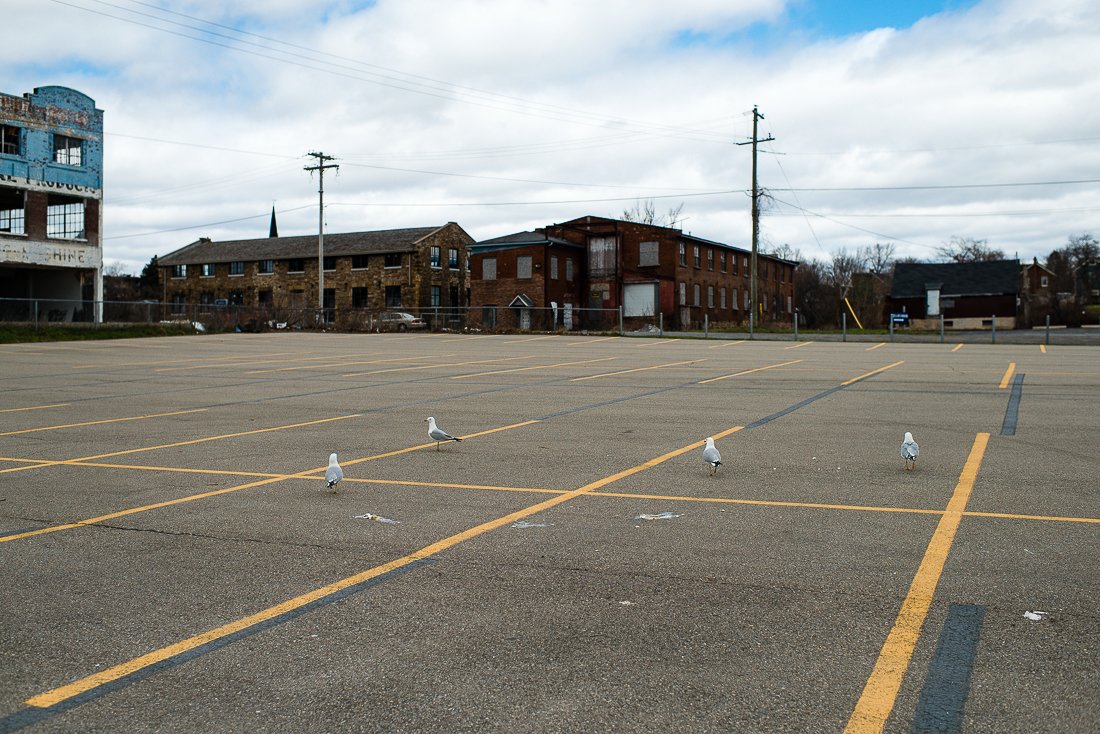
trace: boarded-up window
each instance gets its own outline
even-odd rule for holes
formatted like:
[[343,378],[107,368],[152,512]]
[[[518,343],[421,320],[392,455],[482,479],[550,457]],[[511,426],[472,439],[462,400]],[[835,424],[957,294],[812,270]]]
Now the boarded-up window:
[[720,309],[725,311],[726,307],[726,290],[724,286],[719,289],[720,299]]
[[616,238],[610,237],[591,237],[588,242],[588,264],[589,272],[595,275],[611,273],[615,271],[616,262],[615,253]]
[[570,281],[570,282],[574,280],[574,263],[572,258],[567,258],[566,261],[565,275],[566,281]]
[[679,286],[679,303],[681,306],[686,305],[686,284],[680,281]]
[[694,284],[693,289],[693,306],[700,306],[700,284]]
[[497,266],[496,258],[485,257],[482,262],[483,265],[482,270],[482,280],[496,280]]
[[655,266],[659,265],[659,242],[643,242],[639,243],[639,259],[638,264],[640,267],[651,266]]
[[707,309],[714,309],[714,290],[713,286],[708,286],[707,293]]
[[521,255],[517,257],[516,265],[517,269],[517,279],[531,279],[532,275],[532,256],[528,255]]
[[738,299],[738,292],[737,288],[731,288],[731,302],[733,310],[740,310],[740,305]]
[[550,256],[550,278],[553,280],[557,280],[559,276],[558,271],[558,256]]

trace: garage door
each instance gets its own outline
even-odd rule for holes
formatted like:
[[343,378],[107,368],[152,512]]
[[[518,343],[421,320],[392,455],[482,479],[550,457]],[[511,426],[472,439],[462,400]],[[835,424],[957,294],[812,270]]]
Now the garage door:
[[623,300],[623,315],[627,317],[652,316],[656,315],[657,283],[641,283],[624,285]]

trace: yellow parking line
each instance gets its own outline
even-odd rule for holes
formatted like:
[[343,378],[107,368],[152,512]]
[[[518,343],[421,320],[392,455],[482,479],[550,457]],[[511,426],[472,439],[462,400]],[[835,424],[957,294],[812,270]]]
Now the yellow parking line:
[[846,381],[840,384],[846,386],[866,378],[900,365],[904,363],[904,359],[886,366],[882,367]]
[[730,341],[720,344],[709,346],[708,349],[713,349],[726,347],[741,344],[747,340],[736,340],[734,341]]
[[845,729],[845,734],[880,734],[892,710],[904,675],[908,667],[968,500],[979,471],[990,434],[978,433],[947,507],[938,524],[896,619]]
[[452,353],[447,355],[437,355],[365,360],[343,361],[312,365],[296,365],[296,366],[246,371],[242,373],[246,375],[259,374],[287,371],[323,369],[333,367],[344,367],[353,365],[386,363],[406,361],[410,362],[424,359],[454,356]]
[[619,339],[623,337],[612,336],[614,337],[606,337],[591,339],[585,339],[571,342],[563,346],[570,347],[580,345],[594,344],[595,343],[608,340]]
[[553,339],[559,338],[560,335],[556,334],[550,334],[552,335],[547,335],[531,337],[522,339],[502,342],[504,344],[513,344],[534,341],[538,340]]
[[247,366],[272,362],[276,362],[282,364],[289,362],[314,362],[332,358],[324,356],[313,356],[309,357],[302,357],[294,359],[272,359],[262,360],[248,359],[243,361],[231,362],[222,362],[158,368],[153,371],[157,372],[167,372],[191,370],[212,369],[217,368]]
[[647,347],[652,346],[657,346],[666,345],[672,343],[676,340],[668,339],[657,339],[651,342],[638,345],[639,348]]
[[[235,355],[223,357],[199,357],[165,360],[137,362],[82,364],[70,365],[75,369],[113,368],[122,367],[148,367],[163,364],[170,364],[177,365],[187,362],[208,362],[220,360],[236,360],[240,357]],[[286,356],[298,354],[298,352],[277,352],[253,355],[253,358]]]
[[798,363],[804,360],[793,360],[790,361],[742,371],[735,373],[721,376],[700,381],[695,384],[705,384],[757,372],[782,367]]
[[378,370],[351,373],[341,374],[342,377],[362,376],[395,372],[422,370],[426,369],[450,367],[461,366],[472,364],[481,364],[519,360],[532,358],[530,355],[517,357],[496,359],[486,359],[476,360],[454,363],[444,363],[425,365],[420,365],[413,367],[389,368]]
[[515,372],[559,367],[605,361],[616,359],[615,357],[602,358],[544,365],[538,365],[520,368],[514,368],[452,376],[450,379],[463,379],[482,376]]
[[690,364],[694,364],[706,360],[691,360],[664,364],[648,367],[630,369],[576,378],[569,381],[585,381],[605,377],[637,372],[652,370],[675,366]]
[[1003,389],[1007,388],[1014,373],[1016,368],[1016,362],[1010,362],[999,384],[999,389]]
[[15,412],[35,410],[45,409],[69,406],[69,403],[63,403],[61,404],[56,404],[33,406],[17,408],[0,409],[0,413]]
[[873,346],[865,349],[865,351],[872,351],[882,347],[886,345],[888,343],[886,342],[879,342]]
[[[335,593],[445,551],[465,541],[564,503],[579,496],[623,478],[645,470],[703,445],[704,441],[697,441],[687,446],[578,488],[455,534],[401,557],[332,583],[203,633],[196,635],[27,699],[26,705],[42,708],[49,707],[162,662],[176,656],[300,608]],[[737,426],[712,435],[715,440],[743,429]]]
[[951,349],[951,352],[955,352],[961,349],[965,345],[962,343],[958,343],[960,344],[955,345],[955,347]]
[[1041,344],[1040,346],[1040,350],[1042,353],[1046,353],[1047,352],[1047,348],[1045,344]]
[[6,436],[23,434],[44,431],[104,424],[148,419],[201,412],[208,410],[207,408],[201,408],[163,413],[93,421],[69,424],[57,425],[28,429],[24,429],[0,433],[0,436]]
[[784,349],[794,349],[803,347],[814,343],[811,341],[806,341],[808,342],[803,342],[796,345],[784,347]]

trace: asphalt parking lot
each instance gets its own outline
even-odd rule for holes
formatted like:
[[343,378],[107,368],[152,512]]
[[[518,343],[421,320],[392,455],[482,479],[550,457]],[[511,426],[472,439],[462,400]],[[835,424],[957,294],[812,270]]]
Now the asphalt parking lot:
[[[1096,453],[1100,428],[1100,352],[1090,346],[712,341],[607,337],[278,333],[0,346],[0,545],[5,591],[0,621],[0,731],[803,732],[1094,732],[1100,729],[1100,483]],[[897,449],[906,430],[921,444],[917,467],[908,473]],[[714,435],[724,463],[713,477],[700,457],[704,438]],[[331,493],[323,480],[329,454],[337,451],[346,478]],[[464,441],[438,446],[426,436],[427,416]]]

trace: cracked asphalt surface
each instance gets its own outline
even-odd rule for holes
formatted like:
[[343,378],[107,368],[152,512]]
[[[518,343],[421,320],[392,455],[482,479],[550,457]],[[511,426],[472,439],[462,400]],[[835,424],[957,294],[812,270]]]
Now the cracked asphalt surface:
[[[725,732],[1095,732],[1100,724],[1100,510],[1095,438],[1100,427],[1100,374],[1093,347],[1012,344],[812,343],[537,336],[276,334],[0,346],[0,552],[6,589],[0,616],[0,731]],[[872,683],[893,629],[913,625],[892,693]],[[897,448],[906,429],[921,443],[917,470],[906,473]],[[713,478],[700,456],[703,438],[717,434],[724,464]],[[425,433],[428,414],[465,441],[436,448]],[[1000,435],[1012,391],[1008,369],[1020,385],[1016,435]],[[338,452],[346,477],[333,494],[321,478],[330,452]],[[925,613],[914,620],[904,610],[921,595],[914,580],[932,583]],[[965,469],[982,434],[989,434],[969,480]],[[959,525],[949,539],[936,529],[953,517]]]

